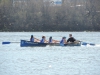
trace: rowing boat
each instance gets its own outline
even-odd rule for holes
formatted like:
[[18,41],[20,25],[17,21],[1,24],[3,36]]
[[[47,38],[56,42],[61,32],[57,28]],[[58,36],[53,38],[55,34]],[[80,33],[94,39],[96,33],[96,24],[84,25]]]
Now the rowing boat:
[[41,47],[41,46],[44,47],[48,45],[51,46],[81,46],[81,42],[75,43],[62,44],[56,43],[42,43],[34,42],[23,40],[21,40],[20,45],[22,47],[26,47],[30,46],[33,47],[38,47],[36,46]]

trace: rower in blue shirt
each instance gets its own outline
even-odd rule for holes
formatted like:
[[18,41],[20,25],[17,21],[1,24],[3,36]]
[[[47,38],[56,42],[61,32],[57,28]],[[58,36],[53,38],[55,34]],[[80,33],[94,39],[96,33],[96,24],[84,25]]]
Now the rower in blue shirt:
[[40,42],[40,40],[36,38],[32,35],[31,36],[30,41],[33,42]]
[[52,43],[53,39],[52,41],[52,37],[49,38],[49,43]]
[[65,46],[63,45],[67,43],[66,38],[67,37],[62,37],[62,41],[61,39],[60,44],[61,46]]
[[32,42],[34,42],[34,38],[32,34],[30,40]]
[[49,43],[59,43],[59,41],[52,39],[52,37],[49,38]]
[[47,43],[49,41],[46,41],[45,36],[42,36],[42,40],[41,38],[40,43]]

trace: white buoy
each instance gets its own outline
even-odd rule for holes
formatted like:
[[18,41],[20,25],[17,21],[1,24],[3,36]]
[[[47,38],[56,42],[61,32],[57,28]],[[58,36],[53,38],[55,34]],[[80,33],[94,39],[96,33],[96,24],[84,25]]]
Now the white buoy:
[[49,69],[50,68],[53,66],[49,65]]

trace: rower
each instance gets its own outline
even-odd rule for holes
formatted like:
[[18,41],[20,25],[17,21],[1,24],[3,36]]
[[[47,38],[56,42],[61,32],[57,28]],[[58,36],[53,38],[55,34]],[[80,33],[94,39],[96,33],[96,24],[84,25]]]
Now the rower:
[[32,42],[34,42],[34,38],[32,34],[30,40]]
[[61,39],[60,44],[61,46],[65,46],[63,45],[67,43],[66,38],[67,37],[62,37],[62,41]]
[[69,38],[68,38],[67,42],[71,42],[72,43],[76,41],[76,40],[73,36],[72,38],[72,34],[69,34]]
[[52,39],[52,37],[49,38],[49,43],[59,43],[59,41]]
[[46,41],[45,36],[42,36],[42,40],[41,38],[40,43],[47,43],[49,41]]
[[49,43],[52,43],[53,39],[52,41],[52,37],[49,38]]
[[40,40],[36,38],[32,35],[31,36],[30,41],[33,42],[40,42]]

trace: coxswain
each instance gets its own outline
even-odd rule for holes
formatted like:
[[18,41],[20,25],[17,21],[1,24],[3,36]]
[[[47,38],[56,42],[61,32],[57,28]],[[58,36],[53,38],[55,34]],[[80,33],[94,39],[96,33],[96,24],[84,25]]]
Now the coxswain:
[[73,36],[72,38],[72,34],[69,34],[69,37],[67,41],[68,42],[72,43],[76,41],[76,40]]

